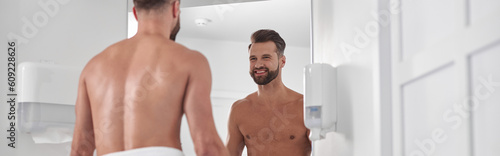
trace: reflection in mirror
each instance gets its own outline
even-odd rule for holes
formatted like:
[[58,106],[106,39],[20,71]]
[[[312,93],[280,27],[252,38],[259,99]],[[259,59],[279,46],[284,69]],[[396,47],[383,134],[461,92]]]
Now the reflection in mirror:
[[[177,37],[177,42],[189,48],[203,53],[209,61],[212,73],[212,96],[213,114],[217,129],[222,140],[226,141],[228,115],[232,104],[237,100],[245,97],[251,93],[257,91],[257,86],[249,74],[248,48],[251,34],[260,29],[272,29],[278,32],[285,41],[287,46],[285,50],[286,64],[282,71],[283,82],[288,88],[303,94],[303,67],[309,63],[310,57],[310,0],[274,0],[270,1],[242,0],[227,0],[228,4],[220,4],[222,1],[215,1],[210,3],[192,0],[181,0],[181,29]],[[181,129],[181,139],[183,151],[187,156],[194,156],[195,154],[187,123],[184,117]],[[133,36],[137,29],[137,23],[132,13],[129,11],[128,36]],[[129,0],[129,10],[133,3]],[[248,155],[245,149],[242,155]],[[230,2],[245,2],[243,3],[228,3]]]

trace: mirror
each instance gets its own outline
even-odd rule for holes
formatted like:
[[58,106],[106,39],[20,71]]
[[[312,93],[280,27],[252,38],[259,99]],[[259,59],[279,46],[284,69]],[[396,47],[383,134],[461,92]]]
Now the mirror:
[[[177,42],[189,48],[203,53],[209,61],[212,72],[212,95],[213,113],[217,129],[221,138],[225,143],[227,134],[227,120],[231,105],[237,100],[245,97],[249,94],[257,90],[257,86],[249,75],[248,47],[251,34],[260,29],[272,29],[278,32],[286,42],[285,56],[288,58],[282,74],[284,85],[297,92],[303,93],[303,68],[310,62],[310,34],[311,0],[272,0],[268,1],[242,0],[213,1],[181,0],[181,29],[177,37]],[[195,155],[186,120],[184,118],[181,129],[181,138],[183,150],[186,156]],[[132,13],[129,12],[129,37],[133,36],[137,29],[137,23]],[[129,11],[134,3],[129,0]],[[243,151],[243,155],[247,155],[247,151]]]

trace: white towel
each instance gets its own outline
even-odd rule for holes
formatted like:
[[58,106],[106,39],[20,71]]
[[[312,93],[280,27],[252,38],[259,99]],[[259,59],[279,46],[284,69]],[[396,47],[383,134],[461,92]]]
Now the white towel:
[[175,148],[167,147],[143,147],[145,148],[140,148],[129,150],[112,153],[110,153],[103,156],[183,156],[183,154],[181,150]]

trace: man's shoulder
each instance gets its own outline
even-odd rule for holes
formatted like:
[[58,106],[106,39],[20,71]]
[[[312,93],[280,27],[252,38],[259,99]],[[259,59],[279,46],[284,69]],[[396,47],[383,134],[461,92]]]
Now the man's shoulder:
[[109,62],[109,58],[116,54],[116,51],[120,51],[120,49],[123,49],[123,45],[125,45],[127,41],[126,39],[121,41],[120,41],[113,44],[107,47],[102,51],[97,54],[90,59],[85,66],[82,71],[82,75],[90,74],[94,74],[92,73],[95,72],[95,69],[106,67]]
[[94,56],[89,60],[85,66],[82,71],[82,76],[86,75],[90,72],[91,73],[93,72],[95,68],[99,68],[98,65],[99,67],[102,61],[103,63],[104,56],[107,52],[108,50],[109,52],[109,46],[108,48]]
[[169,56],[175,56],[178,61],[184,62],[188,64],[199,65],[203,65],[208,64],[208,61],[204,54],[196,50],[189,49],[189,48],[181,44],[174,42],[170,42],[170,43],[162,45],[161,49],[164,51],[169,53],[168,57]]
[[304,95],[295,91],[291,89],[288,89],[288,94],[287,96],[291,98],[289,99],[293,99],[295,101],[300,102],[298,101],[302,102],[304,97]]
[[118,42],[117,45],[124,44],[124,46],[126,46],[131,43],[136,45],[137,47],[142,48],[149,48],[167,52],[172,52],[175,54],[192,54],[197,52],[195,51],[194,51],[181,44],[169,39],[162,36],[156,35],[143,35],[139,36],[136,36],[122,42]]
[[119,51],[125,47],[127,43],[127,39],[120,41],[113,44],[107,47],[102,51],[94,56],[94,57],[90,59],[87,65],[92,65],[100,63],[103,59],[105,59],[109,56],[118,51]]
[[242,99],[240,99],[234,102],[232,106],[231,105],[231,110],[234,111],[238,111],[242,109],[244,109],[253,103],[251,102],[254,101],[254,97],[256,93],[252,93],[250,94],[246,97]]
[[250,100],[249,100],[245,98],[244,99],[240,99],[234,102],[232,106],[231,107],[232,111],[236,111],[241,109],[242,107],[246,107],[251,103]]
[[184,51],[188,56],[188,58],[194,61],[201,63],[208,63],[208,61],[206,57],[201,52],[194,50],[190,50],[192,49],[185,48],[185,51]]

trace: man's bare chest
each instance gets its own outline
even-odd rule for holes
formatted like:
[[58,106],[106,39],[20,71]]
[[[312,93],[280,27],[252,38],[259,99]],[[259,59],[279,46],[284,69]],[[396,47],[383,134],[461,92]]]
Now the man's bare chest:
[[307,139],[307,130],[303,123],[303,119],[302,108],[298,105],[287,105],[274,109],[249,109],[244,113],[240,119],[238,126],[244,137],[245,142],[254,144],[258,143],[263,145],[267,144],[284,142],[285,143],[302,142],[302,140]]

